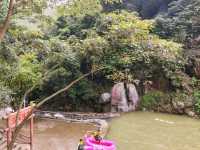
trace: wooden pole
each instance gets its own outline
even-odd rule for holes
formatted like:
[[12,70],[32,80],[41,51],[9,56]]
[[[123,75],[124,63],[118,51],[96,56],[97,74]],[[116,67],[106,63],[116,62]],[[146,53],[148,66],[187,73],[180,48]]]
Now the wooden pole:
[[7,127],[6,131],[7,137],[7,150],[8,148],[8,147],[11,141],[12,134],[12,130],[9,123],[9,117],[7,120]]
[[33,150],[33,116],[32,114],[30,121],[30,150]]
[[3,24],[4,25],[0,27],[0,43],[2,41],[5,34],[7,30],[12,16],[15,2],[15,0],[10,0],[9,5],[8,12],[5,20]]

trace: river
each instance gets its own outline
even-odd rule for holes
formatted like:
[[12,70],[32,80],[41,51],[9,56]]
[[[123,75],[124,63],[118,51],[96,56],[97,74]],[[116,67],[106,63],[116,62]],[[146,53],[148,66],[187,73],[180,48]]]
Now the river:
[[[134,113],[123,114],[121,117],[115,118],[109,121],[110,125],[110,129],[107,138],[115,141],[117,145],[117,150],[200,150],[200,120],[189,118],[185,116],[172,115],[168,114],[153,113],[149,112],[132,112]],[[94,130],[97,128],[91,124],[67,123],[63,121],[45,119],[35,120],[34,131],[34,150],[76,150],[76,147],[79,140],[88,130]]]
[[113,119],[110,123],[111,127],[107,138],[111,139],[115,141],[117,145],[117,150],[200,150],[200,120],[196,120],[183,116],[163,114],[147,112],[135,112],[133,113],[125,114],[118,118]]
[[[67,123],[63,121],[54,120],[46,119],[39,119],[41,120],[36,119],[34,125],[34,141],[33,139],[34,150],[76,150],[79,139],[82,138],[87,131],[95,130],[98,128],[93,125],[94,124]],[[29,149],[28,146],[24,145],[18,145],[18,146],[17,150],[25,150]],[[28,136],[29,136],[28,131],[29,130],[28,125],[26,125],[22,133]],[[2,123],[1,121],[0,126],[1,127],[2,127]],[[0,148],[1,150],[1,146],[0,144]]]
[[44,120],[38,120],[35,125],[34,130],[35,135],[34,136],[34,150],[76,150],[76,148],[80,138],[82,138],[87,131],[90,130],[95,130],[95,126],[94,126],[90,124],[70,123],[67,123],[63,121],[58,121],[46,119],[42,119]]

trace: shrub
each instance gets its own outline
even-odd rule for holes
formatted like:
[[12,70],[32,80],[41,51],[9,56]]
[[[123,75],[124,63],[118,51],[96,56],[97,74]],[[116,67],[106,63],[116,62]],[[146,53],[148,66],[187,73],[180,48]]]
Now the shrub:
[[12,100],[12,96],[10,96],[14,93],[11,91],[12,90],[2,84],[1,82],[0,85],[0,108],[8,106],[10,104]]
[[198,91],[194,92],[195,108],[195,111],[200,114],[200,91]]
[[142,98],[141,103],[141,107],[149,109],[152,109],[157,106],[159,102],[163,99],[164,95],[165,94],[160,91],[153,91],[146,93]]

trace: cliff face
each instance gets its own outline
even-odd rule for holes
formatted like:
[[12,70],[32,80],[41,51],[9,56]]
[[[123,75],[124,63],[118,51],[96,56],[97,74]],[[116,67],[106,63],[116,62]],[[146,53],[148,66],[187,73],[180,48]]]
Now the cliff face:
[[110,11],[108,10],[119,9],[124,9],[132,11],[137,11],[142,18],[147,19],[152,18],[161,13],[164,13],[168,11],[168,4],[173,1],[177,1],[175,0],[123,0],[123,3],[121,4],[116,4],[111,6],[105,5],[105,10]]
[[138,11],[142,18],[151,18],[156,16],[157,14],[167,12],[168,8],[168,4],[174,0],[124,0],[124,8],[128,9],[129,10],[134,10],[136,8],[137,12]]

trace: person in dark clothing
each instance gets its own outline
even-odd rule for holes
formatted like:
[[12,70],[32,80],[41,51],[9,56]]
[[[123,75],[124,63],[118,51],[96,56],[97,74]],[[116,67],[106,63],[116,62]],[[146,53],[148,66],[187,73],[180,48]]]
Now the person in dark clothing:
[[99,142],[100,143],[102,139],[100,129],[98,129],[94,134],[94,136],[95,140]]
[[80,139],[78,146],[78,150],[84,150],[84,144],[83,139]]

